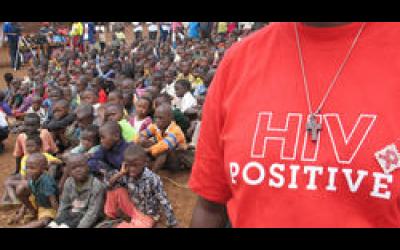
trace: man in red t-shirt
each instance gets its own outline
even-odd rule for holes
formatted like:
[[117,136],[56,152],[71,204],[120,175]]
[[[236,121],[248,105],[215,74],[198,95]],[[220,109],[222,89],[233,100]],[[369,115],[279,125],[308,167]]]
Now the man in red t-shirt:
[[273,23],[234,45],[226,54],[218,69],[206,99],[195,161],[189,184],[192,190],[200,196],[193,214],[192,227],[212,227],[223,226],[225,222],[225,208],[233,227],[398,227],[400,223],[400,157],[397,149],[400,145],[399,113],[400,99],[400,23],[328,23]]

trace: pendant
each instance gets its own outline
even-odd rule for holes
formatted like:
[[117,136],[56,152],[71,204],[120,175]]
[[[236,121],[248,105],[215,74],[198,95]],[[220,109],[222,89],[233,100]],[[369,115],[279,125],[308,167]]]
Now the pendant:
[[312,141],[315,142],[318,140],[318,136],[322,128],[322,125],[319,123],[317,123],[315,114],[311,114],[307,123],[307,131],[310,132],[311,132]]

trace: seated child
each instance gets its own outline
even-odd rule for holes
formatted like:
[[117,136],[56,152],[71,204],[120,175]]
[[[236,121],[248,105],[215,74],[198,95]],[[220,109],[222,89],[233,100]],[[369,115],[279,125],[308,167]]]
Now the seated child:
[[108,103],[110,104],[106,104],[105,109],[105,121],[113,121],[118,122],[121,128],[122,134],[123,139],[127,142],[132,142],[137,136],[137,131],[130,124],[127,120],[123,118],[123,108],[121,105]]
[[42,98],[38,95],[34,95],[32,99],[32,106],[28,109],[26,113],[36,113],[40,118],[40,122],[41,126],[44,122],[46,117],[46,110],[41,106],[42,104]]
[[179,80],[175,83],[175,87],[176,99],[174,99],[173,104],[176,108],[180,109],[182,113],[183,113],[197,104],[196,100],[190,92],[191,88],[190,82],[187,80]]
[[187,147],[186,143],[185,136],[181,129],[173,120],[172,106],[165,104],[161,104],[155,111],[154,119],[155,123],[151,124],[148,128],[141,132],[138,142],[144,147],[146,152],[150,154],[154,159],[152,171],[157,171],[163,167],[174,171],[183,169],[190,166],[181,161],[181,159]]
[[18,135],[16,139],[13,155],[16,157],[16,167],[15,174],[18,174],[20,171],[20,166],[22,157],[27,154],[26,145],[26,140],[28,136],[34,134],[39,133],[40,137],[42,141],[42,152],[46,152],[52,154],[58,153],[58,149],[50,133],[47,129],[40,129],[40,117],[35,113],[29,113],[24,116],[23,128],[23,132]]
[[134,127],[137,132],[140,132],[147,128],[152,122],[152,120],[150,116],[149,115],[152,104],[151,100],[147,98],[143,97],[141,97],[136,101],[135,106],[136,112],[134,116],[129,119],[129,123]]
[[51,87],[48,91],[48,98],[43,102],[43,106],[46,110],[47,112],[47,116],[45,120],[45,121],[49,121],[52,119],[53,115],[53,105],[58,101],[63,99],[63,92],[61,88],[57,87]]
[[197,67],[194,72],[194,75],[196,78],[194,86],[192,86],[194,90],[193,95],[194,96],[196,97],[201,95],[205,95],[207,90],[207,88],[204,82],[205,76],[206,78],[206,73],[202,68],[198,67]]
[[69,152],[72,154],[87,154],[87,156],[92,156],[100,147],[100,143],[99,128],[95,125],[88,125],[82,132],[80,136],[80,144],[74,148]]
[[89,78],[85,75],[81,75],[76,83],[76,101],[78,105],[79,105],[81,101],[80,98],[81,95],[88,86],[89,80]]
[[[26,140],[26,145],[27,155],[24,155],[21,160],[21,166],[20,175],[22,179],[26,179],[27,173],[26,162],[29,155],[36,153],[41,153],[41,152],[42,148],[42,141],[39,135],[40,134],[33,134],[28,136]],[[46,169],[50,175],[54,178],[55,178],[54,168],[50,166],[54,164],[58,165],[63,163],[62,162],[61,160],[46,152],[42,153],[44,155],[47,160],[49,165],[47,169]]]
[[124,107],[124,118],[127,118],[128,116],[128,112],[124,106],[124,97],[121,91],[117,90],[113,90],[115,91],[111,91],[108,96],[107,103],[111,104],[115,104],[120,105]]
[[109,172],[110,176],[107,182],[109,190],[107,193],[104,211],[108,218],[115,219],[123,215],[129,217],[130,221],[120,223],[114,227],[121,228],[148,228],[153,227],[160,217],[161,207],[167,219],[167,225],[170,227],[177,227],[177,222],[171,205],[164,190],[162,182],[159,176],[147,168],[149,160],[145,150],[140,145],[132,144],[124,151],[123,167],[118,171]]
[[[172,107],[173,111],[173,119],[182,130],[185,133],[190,126],[190,122],[188,118],[177,108]],[[162,94],[154,100],[153,105],[153,109],[155,109],[162,104],[166,104],[171,105],[171,98],[169,95],[165,94]]]
[[63,95],[64,99],[69,103],[71,113],[72,112],[74,112],[77,106],[76,99],[77,98],[73,98],[72,93],[72,91],[70,87],[68,86],[66,87],[62,87]]
[[22,96],[23,100],[20,106],[17,108],[13,110],[13,115],[17,118],[23,117],[25,113],[31,105],[32,103],[32,94],[30,94],[29,88],[30,87],[25,84],[23,84],[20,88],[18,92],[18,94]]
[[56,102],[53,107],[53,118],[49,121],[45,122],[42,127],[49,130],[52,133],[60,152],[61,153],[71,145],[65,134],[68,126],[72,125],[75,119],[75,113],[69,113],[69,102],[63,99]]
[[96,90],[92,89],[87,89],[83,91],[81,95],[81,103],[84,104],[88,104],[93,106],[94,110],[94,115],[97,119],[98,117],[98,110],[101,104],[99,103],[98,102],[98,94]]
[[[5,183],[5,191],[1,200],[1,204],[20,204],[16,197],[16,189],[18,185],[26,181],[27,177],[27,170],[26,165],[27,157],[32,154],[36,153],[40,153],[42,148],[42,141],[38,133],[32,134],[27,136],[26,143],[26,147],[27,155],[24,155],[21,160],[21,168],[19,173],[10,176],[6,179]],[[55,177],[55,172],[56,168],[53,164],[57,165],[62,164],[61,160],[45,152],[41,154],[43,154],[46,158],[49,164],[51,164],[47,170],[52,177]]]
[[114,121],[110,121],[101,126],[99,131],[100,135],[100,143],[101,147],[89,158],[88,163],[91,172],[95,174],[103,174],[110,170],[114,169],[119,170],[121,167],[123,156],[123,151],[127,148],[129,144],[122,138],[120,125]]
[[17,223],[23,218],[26,213],[34,221],[32,221],[22,227],[29,228],[39,228],[47,226],[55,217],[58,209],[58,200],[57,202],[58,190],[57,185],[53,177],[50,176],[46,171],[48,163],[45,156],[40,153],[35,153],[28,156],[26,164],[27,168],[28,182],[21,183],[17,188],[17,197],[23,204],[15,218],[10,222]]
[[60,205],[55,220],[47,226],[51,228],[89,228],[94,226],[101,216],[103,211],[105,187],[100,181],[89,173],[89,168],[87,164],[87,158],[81,154],[71,154],[67,156],[66,167],[71,176],[66,180],[60,200]]
[[9,104],[13,110],[17,109],[22,103],[23,101],[23,97],[20,90],[21,86],[21,81],[17,79],[14,79],[11,84],[12,89],[11,92],[11,97],[9,101]]

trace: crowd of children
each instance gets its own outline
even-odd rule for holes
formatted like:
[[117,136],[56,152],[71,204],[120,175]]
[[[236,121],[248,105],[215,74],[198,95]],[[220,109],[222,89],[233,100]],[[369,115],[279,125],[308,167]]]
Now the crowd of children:
[[[130,228],[159,226],[160,216],[164,214],[167,226],[176,227],[178,223],[158,173],[160,169],[179,171],[191,168],[201,123],[201,113],[203,102],[217,66],[227,48],[248,32],[228,23],[216,25],[216,30],[207,35],[203,23],[183,25],[179,23],[160,23],[161,32],[155,34],[155,23],[133,23],[135,38],[131,44],[127,42],[122,28],[116,28],[109,44],[96,33],[91,48],[66,46],[39,64],[32,64],[25,79],[14,78],[11,72],[3,75],[8,87],[0,92],[0,141],[6,140],[10,131],[18,134],[14,150],[16,161],[15,171],[5,182],[1,204],[19,204],[20,209],[8,223],[13,224],[22,222],[24,227],[109,227]],[[150,33],[146,37],[140,25],[148,25]],[[95,30],[101,33],[104,28],[95,26]],[[16,121],[9,125],[8,120],[11,116]],[[180,32],[184,35],[175,36],[173,32]],[[194,35],[196,26],[200,35]],[[4,150],[4,145],[0,144],[0,151]]]

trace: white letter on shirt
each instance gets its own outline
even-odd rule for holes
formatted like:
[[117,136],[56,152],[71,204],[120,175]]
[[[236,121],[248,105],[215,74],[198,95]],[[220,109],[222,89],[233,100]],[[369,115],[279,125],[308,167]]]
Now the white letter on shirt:
[[327,187],[326,185],[326,190],[331,191],[336,191],[335,180],[336,173],[338,172],[338,168],[330,167],[327,168],[327,169],[329,173],[329,183]]
[[307,190],[316,190],[317,188],[317,186],[315,184],[316,177],[316,173],[317,171],[319,175],[322,175],[323,171],[323,168],[318,166],[305,166],[304,168],[304,172],[306,175],[309,171],[310,172],[310,176],[308,185],[306,187]]
[[277,178],[279,181],[277,182],[272,179],[271,177],[269,180],[269,186],[277,188],[281,188],[284,184],[284,178],[282,174],[276,172],[275,170],[276,168],[280,170],[280,171],[284,171],[285,167],[285,165],[283,164],[277,164],[275,163],[271,165],[270,170],[270,175],[273,177]]
[[[247,184],[252,185],[258,185],[264,180],[265,176],[265,172],[264,168],[260,163],[256,162],[250,162],[248,163],[247,163],[243,170],[243,179]],[[248,176],[248,172],[251,167],[255,167],[258,171],[259,172],[259,176],[258,179],[254,180],[250,180]]]
[[374,197],[385,199],[390,199],[391,195],[391,193],[390,191],[386,191],[383,193],[379,192],[381,188],[383,189],[387,189],[389,185],[381,183],[383,178],[387,180],[387,183],[392,183],[392,179],[393,179],[392,175],[388,175],[383,173],[375,172],[374,171],[373,175],[375,179],[374,183],[373,192],[372,190],[370,194],[373,198]]
[[298,166],[300,165],[290,165],[291,173],[291,182],[288,186],[289,189],[297,189],[298,187],[297,183],[296,182],[297,173],[300,167]]
[[238,176],[240,168],[239,164],[235,162],[231,162],[230,165],[230,172],[231,176],[232,184],[237,184],[237,180],[235,178]]
[[368,175],[368,172],[363,170],[358,170],[357,172],[358,176],[356,181],[353,183],[351,175],[353,171],[352,169],[342,169],[342,171],[344,174],[349,187],[350,191],[354,193],[357,192],[358,189],[364,177]]

